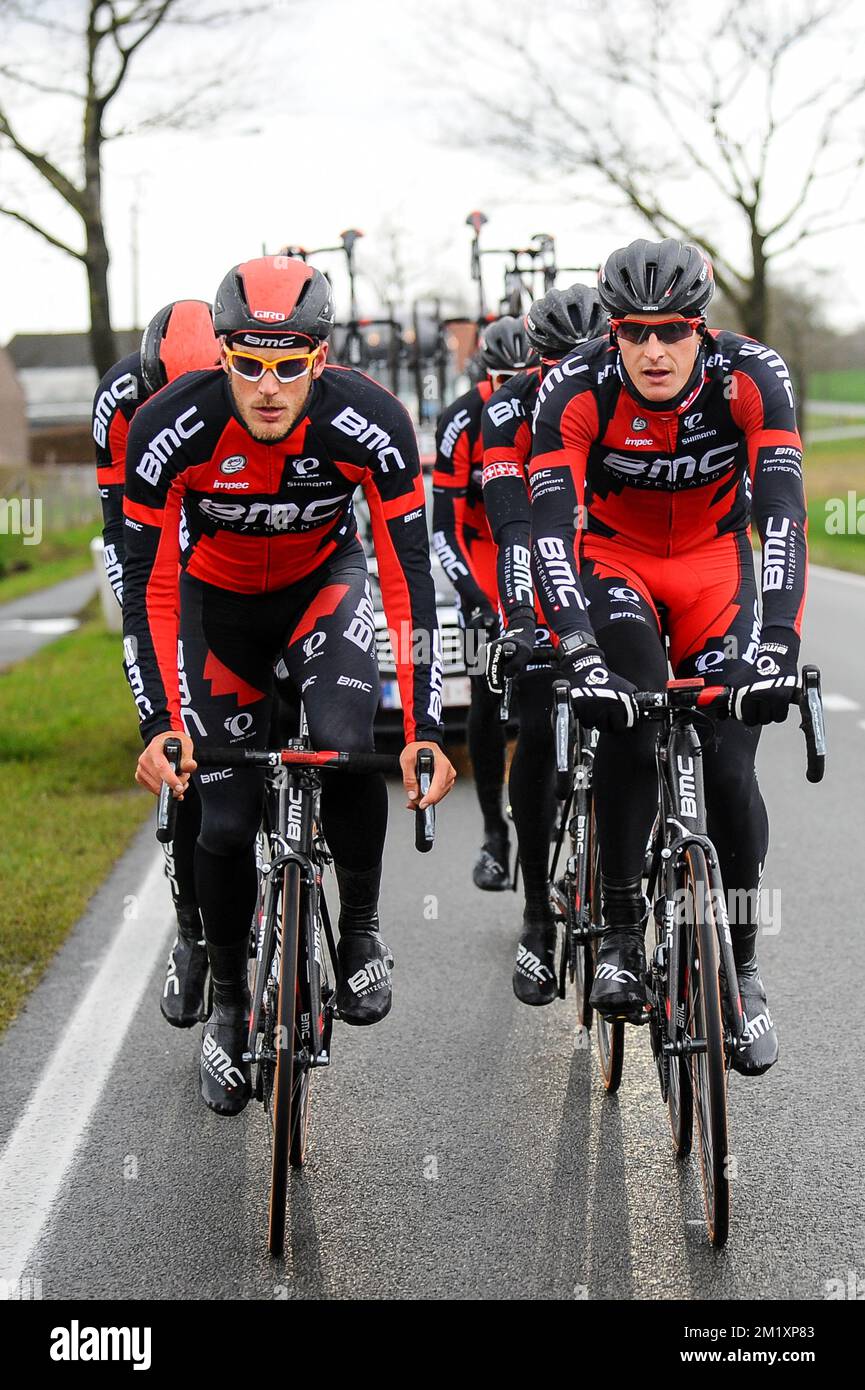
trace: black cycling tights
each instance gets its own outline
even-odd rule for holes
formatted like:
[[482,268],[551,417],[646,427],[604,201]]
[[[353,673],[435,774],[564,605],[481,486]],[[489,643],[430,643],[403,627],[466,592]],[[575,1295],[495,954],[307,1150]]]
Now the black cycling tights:
[[552,829],[555,812],[554,785],[554,740],[552,726],[552,688],[556,673],[548,667],[523,673],[517,683],[519,733],[509,775],[509,798],[518,841],[520,863],[524,884],[527,917],[534,921],[550,918],[548,875]]
[[504,778],[506,726],[499,719],[500,701],[489,690],[485,676],[471,677],[471,699],[467,729],[468,748],[473,768],[477,795],[483,817],[485,838],[507,838],[507,827],[502,808],[502,797]]
[[[736,957],[740,965],[753,956],[757,930],[757,890],[768,847],[768,818],[755,774],[755,760],[760,731],[731,720],[717,723],[717,739],[697,725],[703,743],[704,777],[709,835],[718,851],[723,880],[729,903],[737,890],[747,893],[748,909],[742,921],[730,921]],[[647,842],[657,809],[657,777],[655,761],[656,726],[648,722],[622,734],[601,734],[595,762],[595,797],[604,877],[619,881],[636,878],[642,870]],[[642,689],[662,689],[669,675],[661,638],[655,629],[635,622],[604,626],[596,636],[610,668]]]

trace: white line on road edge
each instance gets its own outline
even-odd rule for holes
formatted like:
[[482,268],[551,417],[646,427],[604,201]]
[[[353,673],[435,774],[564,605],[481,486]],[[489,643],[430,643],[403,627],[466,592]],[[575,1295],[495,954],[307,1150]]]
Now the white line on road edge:
[[140,887],[137,916],[123,922],[97,973],[56,1046],[21,1117],[0,1156],[0,1190],[4,1195],[0,1220],[0,1287],[14,1285],[26,1271],[26,1266],[63,1183],[64,1178],[103,1091],[158,956],[164,951],[172,920],[165,883],[163,858],[160,852]]
[[824,709],[833,712],[845,712],[859,710],[862,704],[842,694],[829,692],[823,694],[822,701]]
[[809,574],[858,587],[865,587],[865,576],[828,567],[809,564],[808,568]]

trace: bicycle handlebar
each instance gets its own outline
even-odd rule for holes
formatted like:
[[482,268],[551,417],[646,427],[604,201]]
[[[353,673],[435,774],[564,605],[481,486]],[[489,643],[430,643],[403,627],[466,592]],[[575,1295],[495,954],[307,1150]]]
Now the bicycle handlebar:
[[[235,747],[193,749],[193,758],[199,767],[256,767],[275,770],[282,766],[305,766],[354,773],[382,772],[391,773],[402,771],[398,756],[374,753],[300,749],[260,750]],[[178,801],[172,794],[167,783],[163,783],[158,796],[156,837],[160,843],[168,843],[174,838]],[[429,852],[433,847],[435,836],[435,806],[429,806],[415,811],[415,844],[419,852]],[[429,749],[419,749],[416,759],[416,774],[422,797],[429,791],[434,772],[434,756]],[[163,746],[163,753],[175,772],[179,772],[181,747],[179,739],[168,739]]]
[[[706,686],[701,677],[669,682],[665,691],[637,691],[632,698],[640,719],[663,720],[671,710],[700,709],[721,717],[735,717],[733,703],[737,690],[729,686]],[[791,694],[791,704],[796,703],[800,712],[800,724],[806,743],[806,779],[812,783],[820,783],[825,773],[826,743],[819,667],[809,665],[802,667],[800,684],[795,686]],[[570,684],[565,679],[554,682],[556,770],[559,775],[569,772]]]

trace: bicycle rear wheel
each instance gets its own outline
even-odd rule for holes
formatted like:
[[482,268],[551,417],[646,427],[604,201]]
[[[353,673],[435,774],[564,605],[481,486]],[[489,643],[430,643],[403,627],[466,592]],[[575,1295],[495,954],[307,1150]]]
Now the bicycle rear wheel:
[[270,1254],[279,1255],[283,1251],[292,1126],[292,1103],[295,1091],[294,1073],[298,950],[300,931],[300,871],[295,863],[285,867],[282,891],[281,938],[278,991],[276,1001],[273,1041],[276,1059],[269,1103],[272,1127],[272,1155],[268,1239]]
[[[605,1090],[612,1094],[619,1089],[623,1072],[625,1024],[622,1020],[609,1021],[595,1010],[595,1018],[600,1067]],[[591,872],[591,920],[594,925],[600,926],[602,918],[600,850],[597,833],[596,820],[593,807],[591,818],[591,852],[590,856]],[[592,936],[588,949],[591,958],[591,977],[593,982],[600,938]]]
[[729,1227],[730,1195],[728,1156],[727,1078],[725,1060],[724,1031],[720,992],[717,929],[710,890],[711,880],[704,852],[700,846],[692,845],[684,853],[683,877],[688,976],[686,1000],[686,1031],[691,1038],[704,1042],[704,1049],[690,1054],[689,1067],[696,1113],[706,1221],[710,1242],[717,1247],[726,1243]]

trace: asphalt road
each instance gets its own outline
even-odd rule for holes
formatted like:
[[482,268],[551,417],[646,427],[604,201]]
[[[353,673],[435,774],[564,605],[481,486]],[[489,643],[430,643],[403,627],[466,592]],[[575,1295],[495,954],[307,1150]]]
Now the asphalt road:
[[78,625],[78,615],[97,590],[97,578],[92,571],[17,599],[0,605],[0,671],[32,655],[41,648]]
[[[865,872],[865,665],[858,637],[865,625],[865,581],[813,573],[804,657],[823,666],[831,765],[823,786],[806,785],[802,742],[793,721],[764,735],[759,768],[772,822],[772,845],[764,885],[776,921],[761,943],[763,966],[782,1040],[782,1060],[767,1078],[731,1080],[731,1146],[736,1171],[731,1239],[724,1253],[707,1246],[696,1162],[674,1166],[645,1030],[629,1030],[624,1082],[617,1099],[603,1096],[593,1051],[576,1049],[572,1000],[534,1011],[516,1002],[509,981],[519,915],[512,895],[482,895],[471,887],[470,870],[478,836],[472,788],[464,779],[441,811],[436,851],[423,859],[411,849],[412,823],[395,788],[383,903],[385,934],[396,953],[396,1003],[391,1017],[374,1030],[336,1029],[331,1070],[316,1077],[310,1162],[293,1180],[286,1260],[271,1262],[265,1247],[268,1165],[266,1132],[259,1106],[230,1122],[208,1113],[196,1095],[197,1034],[169,1031],[156,1008],[169,926],[166,897],[153,919],[118,925],[154,858],[149,830],[119,865],[0,1048],[4,1093],[0,1138],[26,1139],[47,1166],[45,1182],[17,1160],[0,1219],[0,1275],[40,1279],[43,1298],[191,1299],[332,1298],[822,1299],[829,1280],[864,1271],[862,925]],[[154,964],[108,982],[114,1007],[97,1009],[101,1038],[92,1063],[108,1070],[91,1095],[87,1054],[79,1057],[70,1018],[122,931]],[[61,1090],[37,1089],[42,1067],[65,1052],[75,1063]],[[64,1146],[65,1114],[90,1120],[74,1153]]]

